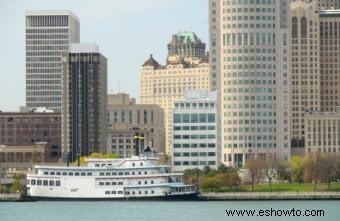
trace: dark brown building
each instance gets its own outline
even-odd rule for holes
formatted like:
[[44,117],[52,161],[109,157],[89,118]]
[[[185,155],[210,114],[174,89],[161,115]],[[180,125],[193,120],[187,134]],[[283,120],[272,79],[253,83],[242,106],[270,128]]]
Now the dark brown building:
[[45,158],[46,162],[57,162],[61,155],[61,114],[52,112],[51,113],[41,112],[0,112],[0,145],[13,146],[31,146],[38,142],[47,142],[45,154]]

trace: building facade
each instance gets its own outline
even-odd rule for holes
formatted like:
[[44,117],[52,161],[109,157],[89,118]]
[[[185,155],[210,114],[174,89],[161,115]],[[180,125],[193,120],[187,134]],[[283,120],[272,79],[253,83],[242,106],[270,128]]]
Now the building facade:
[[26,106],[31,108],[46,107],[57,112],[61,111],[62,96],[61,83],[61,63],[62,53],[68,51],[71,43],[78,43],[80,40],[80,30],[78,17],[69,11],[27,11],[26,14],[25,24],[26,65]]
[[45,157],[46,162],[57,162],[61,155],[61,115],[60,113],[32,111],[30,112],[0,112],[0,145],[5,145],[9,148],[13,146],[32,146],[39,142],[47,142],[46,148]]
[[63,90],[62,123],[62,148],[64,161],[70,160],[73,161],[79,156],[85,156],[95,152],[106,152],[106,132],[107,120],[106,116],[107,94],[107,61],[105,57],[99,53],[98,45],[92,44],[72,44],[70,52],[63,55],[63,76],[62,74]]
[[317,1],[319,9],[339,9],[340,7],[340,1],[338,0],[319,0]]
[[[217,79],[218,103],[220,108],[222,141],[222,158],[227,160],[223,163],[229,166],[243,166],[247,159],[252,157],[267,158],[276,157],[284,159],[288,159],[290,155],[290,91],[289,80],[290,74],[289,49],[289,0],[276,0],[258,1],[210,0],[210,13],[215,14],[211,15],[210,30],[215,30],[209,35],[216,34],[216,66]],[[214,40],[211,35],[210,41]]]
[[335,111],[336,106],[340,105],[340,77],[338,76],[340,72],[339,56],[340,14],[340,10],[334,9],[328,9],[335,7],[329,5],[331,1],[319,1],[297,0],[290,3],[291,23],[291,95],[291,130],[292,148],[304,148],[306,144],[305,131],[306,131],[305,112],[331,112]]
[[107,153],[115,153],[124,159],[142,153],[144,147],[149,145],[159,154],[165,154],[165,142],[164,117],[163,110],[158,105],[146,104],[136,104],[135,99],[130,98],[128,94],[112,94],[108,96],[108,103],[107,110],[108,118],[107,141]]
[[221,162],[221,152],[219,128],[219,121],[217,111],[216,92],[210,92],[202,90],[190,90],[185,92],[184,100],[174,102],[173,111],[173,138],[172,159],[173,171],[183,171],[187,169],[202,169],[207,166],[217,169]]
[[312,152],[335,153],[340,154],[340,107],[337,107],[335,112],[306,112],[305,119],[306,117],[305,124],[306,143],[305,152],[307,154]]

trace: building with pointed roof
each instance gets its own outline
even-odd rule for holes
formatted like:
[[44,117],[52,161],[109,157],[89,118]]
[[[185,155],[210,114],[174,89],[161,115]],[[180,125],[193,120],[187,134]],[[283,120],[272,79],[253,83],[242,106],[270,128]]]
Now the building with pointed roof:
[[169,154],[172,148],[172,107],[174,101],[183,99],[183,94],[185,90],[194,89],[205,89],[209,90],[209,84],[210,80],[209,75],[209,61],[208,57],[205,53],[205,44],[192,32],[181,32],[173,36],[172,41],[168,44],[169,54],[167,58],[167,65],[160,65],[151,55],[146,62],[142,65],[142,69],[140,78],[139,101],[142,104],[158,104],[164,111],[165,141],[165,151]]

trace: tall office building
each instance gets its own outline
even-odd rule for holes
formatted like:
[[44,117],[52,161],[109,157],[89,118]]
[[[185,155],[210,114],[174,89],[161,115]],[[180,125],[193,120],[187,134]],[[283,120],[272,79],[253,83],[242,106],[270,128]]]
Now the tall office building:
[[70,51],[63,54],[62,85],[63,95],[62,118],[62,147],[63,157],[66,162],[68,153],[72,162],[79,156],[86,156],[93,152],[106,152],[106,136],[107,118],[106,114],[107,96],[107,61],[105,57],[99,53],[98,45],[93,44],[72,44]]
[[339,87],[340,83],[340,69],[339,48],[340,44],[339,40],[340,32],[340,10],[328,9],[329,5],[320,6],[320,4],[327,3],[327,1],[321,1],[297,0],[290,3],[291,21],[291,84],[291,130],[292,148],[304,148],[306,144],[305,140],[306,124],[305,116],[306,112],[317,112],[322,111],[333,112],[340,103],[340,91]]
[[41,107],[46,107],[57,112],[61,111],[62,96],[61,91],[61,58],[63,52],[68,51],[71,43],[78,43],[80,40],[79,21],[78,17],[69,11],[27,11],[26,14],[25,24],[26,63],[26,106],[34,108]]
[[300,147],[304,147],[304,143],[305,111],[320,111],[320,105],[320,38],[319,17],[316,2],[305,1],[299,0],[300,1],[295,1],[290,4],[291,24],[291,32],[290,36],[291,40],[291,110],[291,141],[292,148]]
[[[222,155],[223,163],[230,166],[243,166],[246,160],[253,157],[264,158],[279,158],[288,159],[290,155],[290,122],[289,107],[290,103],[289,90],[289,34],[289,0],[276,1],[272,0],[252,0],[246,1],[224,0],[210,0],[210,13],[215,13],[216,17],[211,15],[210,30],[214,30],[212,34],[216,34],[216,48],[218,56],[216,56],[217,78],[218,101],[220,109],[222,137]],[[210,40],[214,39],[210,35]]]
[[[207,57],[202,58],[192,57],[182,57],[178,55],[169,55],[167,59],[167,65],[160,65],[152,56],[143,64],[140,79],[139,93],[140,99],[140,103],[145,104],[157,104],[164,110],[165,140],[166,148],[166,153],[170,154],[170,149],[172,145],[172,110],[173,102],[183,98],[184,91],[190,89],[209,89],[209,62]],[[189,41],[193,42],[199,38],[194,38]],[[187,36],[195,36],[193,33]]]

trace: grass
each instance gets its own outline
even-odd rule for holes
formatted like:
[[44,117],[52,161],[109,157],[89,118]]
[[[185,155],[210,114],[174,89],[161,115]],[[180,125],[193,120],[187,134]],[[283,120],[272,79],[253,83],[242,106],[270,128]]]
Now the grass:
[[[314,190],[314,184],[312,183],[273,183],[271,190],[268,184],[259,184],[255,185],[255,192],[313,192]],[[251,192],[251,185],[241,185],[240,187],[231,189],[229,188],[214,189],[207,191],[202,190],[202,192]],[[329,191],[328,189],[328,185],[324,183],[318,183],[317,186],[316,191]],[[331,183],[331,191],[340,191],[340,183],[337,183],[333,182],[335,183]]]

